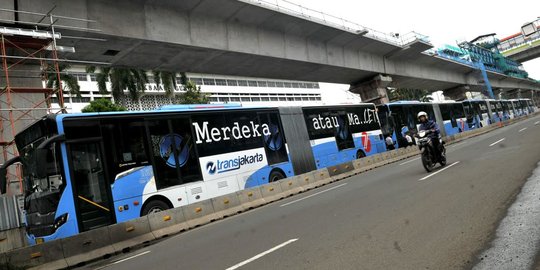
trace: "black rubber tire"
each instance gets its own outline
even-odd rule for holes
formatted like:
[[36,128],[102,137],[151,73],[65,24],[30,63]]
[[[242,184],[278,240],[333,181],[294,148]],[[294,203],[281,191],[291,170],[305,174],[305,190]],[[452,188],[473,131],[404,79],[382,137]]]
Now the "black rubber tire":
[[142,213],[142,216],[144,216],[150,213],[154,212],[158,212],[170,209],[169,205],[161,200],[153,200],[145,204],[145,205],[141,213]]
[[366,157],[366,155],[362,150],[358,150],[356,154],[356,159],[360,159],[361,158]]
[[443,166],[444,167],[447,163],[446,154],[446,150],[443,145],[441,153],[441,159],[440,163],[442,167]]
[[277,170],[275,170],[271,172],[269,176],[269,182],[273,182],[278,181],[282,179],[286,178],[284,174],[281,172]]
[[421,156],[423,166],[428,173],[433,171],[434,165],[427,157],[427,155],[423,154],[422,153],[422,158]]

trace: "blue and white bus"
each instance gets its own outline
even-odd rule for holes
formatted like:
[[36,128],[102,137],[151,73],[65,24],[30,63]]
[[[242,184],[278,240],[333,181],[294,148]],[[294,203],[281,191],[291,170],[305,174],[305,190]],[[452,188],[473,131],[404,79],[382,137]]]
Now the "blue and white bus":
[[460,102],[450,102],[446,103],[438,103],[442,118],[444,122],[444,127],[447,136],[449,136],[466,131],[470,129],[467,123],[467,118],[465,114],[463,104]]
[[348,106],[327,107],[242,108],[237,106],[203,105],[168,106],[156,111],[48,115],[21,132],[14,138],[20,155],[4,163],[1,168],[4,188],[7,166],[22,163],[23,180],[26,186],[25,205],[28,238],[31,244],[70,236],[78,233],[140,217],[149,213],[189,204],[343,162],[382,151],[379,122],[372,103]]
[[419,123],[416,115],[421,111],[427,112],[429,119],[435,120],[435,116],[432,103],[424,103],[417,101],[399,101],[377,106],[378,113],[384,138],[391,137],[394,142],[396,148],[406,147],[409,145],[405,137],[407,133],[412,137],[417,132]]
[[479,128],[490,125],[490,118],[488,110],[488,103],[484,100],[466,100],[462,102],[467,119],[468,124],[470,129],[474,129]]

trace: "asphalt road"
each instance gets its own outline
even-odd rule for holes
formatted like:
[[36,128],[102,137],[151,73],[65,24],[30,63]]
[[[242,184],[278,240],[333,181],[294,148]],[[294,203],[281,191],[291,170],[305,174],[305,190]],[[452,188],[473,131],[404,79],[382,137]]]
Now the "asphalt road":
[[88,269],[259,269],[464,269],[474,266],[476,255],[489,246],[499,222],[540,159],[540,128],[538,116],[447,147],[448,149],[448,165],[434,174],[425,173],[418,158],[414,158],[385,166],[287,199],[174,236],[145,248],[84,267]]

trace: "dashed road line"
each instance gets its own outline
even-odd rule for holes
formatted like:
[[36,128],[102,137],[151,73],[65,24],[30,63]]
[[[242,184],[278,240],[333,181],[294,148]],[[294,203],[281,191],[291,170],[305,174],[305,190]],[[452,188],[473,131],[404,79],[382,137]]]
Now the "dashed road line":
[[234,270],[239,268],[245,265],[262,257],[272,252],[285,246],[298,240],[299,239],[291,239],[287,241],[268,250],[258,254],[248,259],[237,264],[226,269],[227,270]]
[[424,177],[418,180],[419,181],[423,181],[430,177],[439,173],[446,170],[459,163],[461,161],[457,161],[447,166],[442,169],[439,170]]
[[493,146],[505,140],[505,138],[503,138],[489,145],[489,147]]

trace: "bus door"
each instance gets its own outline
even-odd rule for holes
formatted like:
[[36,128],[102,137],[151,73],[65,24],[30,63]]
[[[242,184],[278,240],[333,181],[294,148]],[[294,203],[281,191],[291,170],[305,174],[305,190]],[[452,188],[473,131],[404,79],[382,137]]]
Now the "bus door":
[[80,232],[86,231],[115,223],[114,210],[110,186],[105,169],[103,155],[103,146],[101,140],[96,139],[94,140],[79,140],[67,144],[71,162],[71,175],[78,223]]

